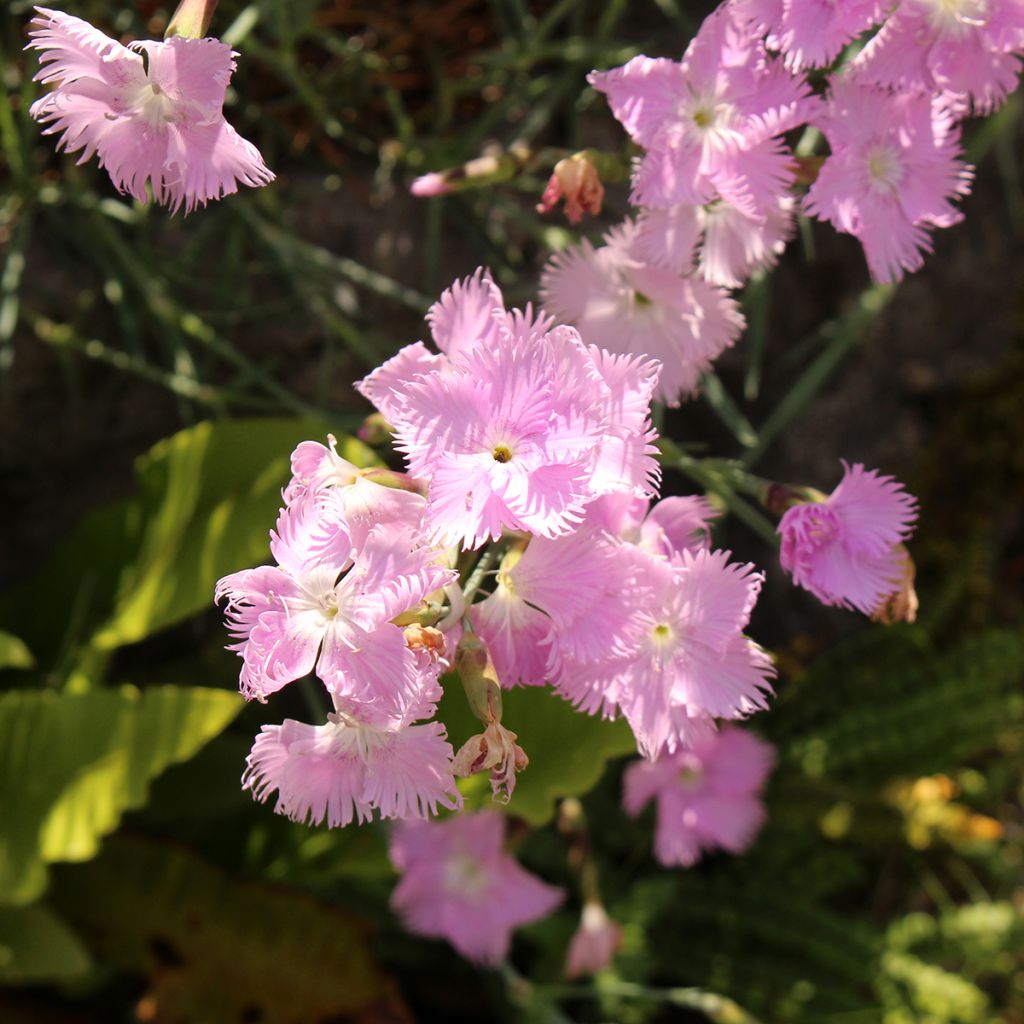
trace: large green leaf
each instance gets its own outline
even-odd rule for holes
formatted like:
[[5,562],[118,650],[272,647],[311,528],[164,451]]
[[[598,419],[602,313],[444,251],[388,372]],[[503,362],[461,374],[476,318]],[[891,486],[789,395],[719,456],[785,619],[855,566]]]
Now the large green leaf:
[[108,843],[99,857],[86,866],[64,868],[55,873],[54,901],[108,963],[147,975],[153,1018],[167,1024],[252,1020],[288,1024],[345,1019],[386,997],[385,981],[372,958],[366,926],[351,915],[317,904],[306,893],[289,888],[234,881],[192,854],[141,840],[119,837]]
[[65,696],[54,692],[14,691],[0,696],[0,807],[4,808],[0,831],[0,903],[28,903],[46,887],[46,864],[56,861],[83,861],[95,855],[101,838],[115,828],[123,812],[144,805],[150,780],[168,765],[188,759],[232,720],[243,703],[235,693],[207,688],[156,687],[143,692],[127,687]]
[[81,976],[89,969],[90,963],[87,953],[71,930],[50,910],[43,906],[34,905],[25,907],[0,907],[0,984],[33,984],[71,980]]
[[[121,575],[112,615],[96,634],[93,642],[106,649],[137,641],[210,606],[215,582],[225,574],[269,561],[268,536],[281,502],[281,491],[289,477],[289,457],[296,444],[305,438],[323,440],[329,428],[320,421],[288,418],[205,422],[158,443],[138,464],[142,529],[137,555]],[[361,466],[373,462],[373,452],[354,439],[343,439],[340,450],[347,459]]]
[[[553,817],[556,801],[561,797],[582,795],[596,785],[609,759],[636,752],[635,740],[627,724],[621,720],[611,722],[579,712],[546,687],[520,687],[503,693],[503,724],[516,734],[530,761],[528,768],[519,775],[514,794],[504,809],[536,825],[543,825]],[[447,726],[450,739],[456,749],[472,735],[482,731],[482,725],[472,716],[458,678],[448,677],[439,716]],[[491,804],[491,790],[486,775],[477,775],[460,785],[468,808],[476,808]]]

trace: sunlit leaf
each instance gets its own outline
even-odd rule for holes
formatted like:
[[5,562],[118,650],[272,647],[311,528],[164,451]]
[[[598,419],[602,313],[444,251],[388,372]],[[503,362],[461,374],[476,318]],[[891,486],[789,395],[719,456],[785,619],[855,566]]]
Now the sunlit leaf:
[[56,861],[82,861],[96,855],[101,837],[115,829],[124,811],[144,805],[150,780],[169,765],[189,758],[233,719],[243,703],[237,695],[222,690],[165,686],[143,692],[129,686],[68,696],[52,692],[13,691],[0,696],[0,807],[4,808],[0,837],[0,903],[28,903],[46,887],[46,864]]

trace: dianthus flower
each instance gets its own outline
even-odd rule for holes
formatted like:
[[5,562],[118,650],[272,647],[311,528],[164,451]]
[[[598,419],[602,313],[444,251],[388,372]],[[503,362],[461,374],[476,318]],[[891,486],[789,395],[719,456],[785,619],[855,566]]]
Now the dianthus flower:
[[46,125],[45,134],[61,133],[58,147],[71,153],[83,149],[79,164],[96,155],[118,189],[145,203],[148,183],[156,202],[189,212],[208,201],[236,192],[239,184],[264,186],[274,179],[256,148],[242,137],[226,122],[222,111],[226,89],[235,66],[233,50],[219,40],[173,37],[165,42],[139,41],[126,48],[77,17],[37,6],[29,46],[41,51],[38,80],[56,87],[32,105],[30,115]]
[[848,42],[875,25],[882,19],[889,4],[879,0],[788,0],[731,0],[737,17],[749,21],[758,32],[767,33],[767,44],[771,49],[781,51],[788,66],[796,69],[830,64]]
[[814,123],[823,130],[832,150],[804,201],[807,212],[858,238],[864,247],[871,275],[880,282],[896,281],[923,264],[923,252],[931,251],[930,227],[949,227],[963,219],[950,200],[969,191],[972,170],[960,159],[959,130],[950,111],[929,94],[910,92],[895,96],[880,88],[834,79],[828,107]]
[[627,548],[600,532],[585,526],[568,536],[552,539],[533,537],[524,552],[520,546],[507,553],[497,574],[494,592],[473,607],[471,615],[475,629],[488,648],[500,682],[507,687],[518,684],[537,685],[557,679],[564,656],[583,662],[601,661],[631,644],[629,606],[637,591],[638,564]]
[[779,136],[804,121],[811,98],[807,81],[786,69],[781,61],[769,61],[762,44],[750,27],[736,20],[730,5],[724,3],[706,19],[680,62],[637,56],[620,68],[591,74],[587,81],[606,95],[614,114],[636,143],[647,150],[633,176],[633,203],[644,206],[667,207],[682,203],[701,205],[722,197],[755,217],[774,206],[793,180],[788,165],[790,158]]
[[1020,54],[1024,47],[1024,5],[1018,0],[901,0],[882,28],[857,57],[852,68],[859,79],[888,87],[944,93],[967,100],[978,114],[987,114],[997,107],[1015,87],[1020,70]]
[[623,654],[610,651],[603,660],[587,663],[566,657],[560,676],[555,681],[556,689],[583,710],[612,717],[621,712],[631,726],[642,754],[651,759],[687,746],[712,729],[715,718],[738,719],[765,708],[775,671],[768,654],[743,634],[763,579],[751,566],[729,563],[729,552],[709,550],[702,538],[695,543],[674,531],[661,533],[655,546],[632,545],[634,556],[641,559],[642,571],[636,574],[642,585],[628,603],[629,633],[633,642]]
[[506,312],[494,283],[481,272],[447,292],[428,317],[435,339],[445,355],[432,357],[420,343],[401,352],[357,386],[393,424],[396,447],[406,455],[410,475],[427,486],[427,519],[436,542],[474,548],[510,529],[551,537],[571,532],[581,523],[586,505],[601,494],[620,491],[650,495],[658,478],[649,407],[660,367],[655,362],[616,356],[585,345],[572,327],[551,327],[548,318],[535,319],[531,310]]
[[649,264],[679,273],[686,273],[693,269],[696,275],[713,284],[731,288],[742,287],[754,270],[765,269],[775,264],[793,232],[795,201],[791,195],[780,195],[774,205],[766,208],[761,215],[753,217],[725,200],[718,199],[702,206],[680,204],[666,209],[643,209],[638,218],[638,232],[634,249],[637,256]]
[[330,714],[325,725],[315,726],[288,719],[281,725],[263,725],[247,760],[243,783],[261,803],[276,791],[275,811],[299,822],[339,827],[370,820],[376,810],[381,818],[422,818],[437,813],[438,805],[450,809],[462,808],[453,773],[453,751],[442,723],[435,721],[419,725],[410,723],[434,715],[440,692],[435,679],[428,678],[427,690],[421,691],[417,703],[405,713],[406,721],[384,730],[360,723],[358,719],[341,711]]
[[863,464],[844,464],[844,477],[832,493],[822,501],[797,504],[786,511],[777,527],[782,540],[780,559],[783,568],[790,572],[795,583],[813,593],[823,604],[856,609],[871,616],[904,588],[906,573],[904,542],[909,537],[917,512],[916,502],[894,478],[863,469]]
[[573,322],[588,341],[611,352],[656,357],[662,364],[657,397],[668,405],[678,405],[683,396],[692,394],[716,357],[735,342],[745,324],[736,302],[724,291],[696,277],[679,278],[678,273],[646,263],[638,254],[638,224],[630,220],[606,234],[603,247],[595,248],[586,241],[552,257],[542,276],[541,293],[545,310],[556,318]]
[[278,564],[237,572],[218,581],[216,600],[226,599],[228,625],[238,642],[232,646],[244,661],[239,683],[244,697],[261,699],[314,670],[343,710],[358,713],[366,724],[388,724],[404,719],[421,681],[422,670],[403,633],[391,620],[416,605],[429,593],[452,581],[455,574],[440,563],[437,551],[427,545],[415,524],[381,524],[370,529],[359,548],[354,547],[340,508],[308,492],[282,511],[271,539],[271,551]]
[[423,936],[447,939],[463,957],[488,965],[496,965],[507,955],[513,929],[548,915],[563,899],[563,891],[547,884],[522,868],[503,848],[505,820],[498,812],[485,811],[434,822],[402,821],[392,831],[390,851],[393,864],[403,876],[392,894],[391,904],[410,931]]
[[650,762],[642,761],[629,765],[624,776],[624,807],[635,817],[653,797],[658,803],[654,854],[664,866],[692,866],[705,852],[720,848],[739,854],[751,843],[765,818],[760,792],[774,762],[774,751],[769,744],[734,726],[727,725],[696,740],[692,747]]

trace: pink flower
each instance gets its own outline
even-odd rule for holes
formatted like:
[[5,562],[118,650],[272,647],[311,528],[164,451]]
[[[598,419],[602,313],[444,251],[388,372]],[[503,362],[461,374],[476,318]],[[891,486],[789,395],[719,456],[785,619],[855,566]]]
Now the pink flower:
[[678,205],[664,209],[648,209],[641,211],[634,251],[639,258],[652,265],[685,274],[692,269],[696,252],[696,274],[710,283],[731,288],[742,287],[753,271],[774,266],[793,232],[795,202],[792,196],[782,195],[759,216],[751,217],[742,209],[722,199],[715,200],[703,206]]
[[601,902],[586,902],[583,909],[580,924],[570,942],[566,959],[565,974],[570,980],[585,974],[595,974],[609,965],[622,942],[622,930],[608,915]]
[[697,496],[674,496],[661,499],[652,508],[647,501],[620,495],[608,495],[593,503],[588,509],[587,523],[635,546],[647,553],[670,560],[684,551],[695,554],[702,550],[709,550],[711,522],[720,514],[705,497]]
[[903,589],[906,572],[905,552],[900,545],[909,538],[917,512],[916,502],[894,478],[865,470],[862,464],[844,464],[843,480],[825,500],[794,505],[783,516],[777,529],[782,539],[780,562],[798,585],[810,591],[824,604],[856,609],[870,616]]
[[767,33],[768,46],[783,53],[787,65],[796,69],[830,64],[846,44],[880,21],[889,5],[880,0],[789,0],[731,0],[738,18],[747,20],[758,32]]
[[506,556],[497,575],[495,591],[471,610],[475,629],[488,648],[500,682],[507,688],[516,684],[539,685],[557,678],[563,657],[589,662],[600,661],[631,643],[628,606],[636,590],[636,562],[625,548],[598,532],[584,528],[568,536],[551,539],[532,537],[525,551],[515,550]]
[[1020,70],[1020,53],[1024,46],[1024,5],[1018,0],[902,0],[880,30],[854,61],[854,72],[860,80],[898,89],[945,93],[968,100],[979,114],[991,113],[1015,88]]
[[959,132],[949,111],[925,94],[908,92],[896,96],[875,87],[834,79],[831,98],[823,115],[815,122],[824,132],[832,151],[806,197],[807,212],[858,238],[864,247],[872,276],[878,281],[896,281],[923,264],[923,252],[932,250],[928,228],[951,226],[963,218],[949,200],[970,191],[971,169],[960,159]]
[[736,727],[727,725],[698,739],[691,749],[678,751],[653,762],[638,761],[627,768],[624,778],[624,807],[634,817],[654,797],[657,802],[655,854],[662,865],[689,867],[698,861],[703,853],[720,847],[737,854],[750,845],[765,816],[759,793],[775,761],[772,746]]
[[[390,730],[373,729],[339,714],[331,714],[326,725],[314,726],[288,719],[281,725],[263,725],[248,758],[242,786],[252,791],[254,798],[264,803],[273,792],[278,793],[274,810],[298,822],[337,827],[369,821],[376,810],[381,818],[422,818],[437,813],[438,805],[450,809],[462,808],[452,770],[453,752],[443,725],[437,721]],[[433,707],[417,709],[433,714]]]
[[282,511],[270,547],[278,565],[245,570],[223,578],[217,585],[217,600],[226,599],[228,625],[237,641],[232,647],[244,661],[239,683],[244,696],[261,699],[314,670],[346,712],[357,710],[365,724],[393,723],[404,718],[424,684],[424,672],[436,680],[437,668],[421,664],[399,627],[390,621],[454,578],[414,527],[384,524],[371,528],[359,550],[354,549],[339,509],[309,494]]
[[648,264],[639,255],[637,223],[629,221],[605,235],[605,245],[596,249],[586,241],[551,258],[542,276],[541,291],[545,310],[558,319],[575,322],[584,338],[608,351],[657,358],[662,365],[658,391],[659,400],[677,406],[682,396],[692,394],[716,357],[735,342],[745,325],[737,303],[722,290],[696,278],[680,278],[677,273]]
[[390,851],[392,862],[402,877],[391,898],[392,908],[400,914],[407,928],[418,935],[447,939],[463,957],[488,965],[497,965],[507,955],[513,929],[548,915],[563,899],[562,891],[545,883],[523,869],[503,848],[505,819],[491,810],[435,822],[403,821],[393,828]]
[[139,41],[127,49],[79,18],[37,6],[29,47],[42,51],[37,80],[57,87],[32,105],[31,115],[46,125],[45,134],[61,133],[57,148],[72,152],[84,149],[79,164],[96,154],[117,188],[146,203],[148,183],[155,201],[188,213],[208,201],[236,192],[239,184],[264,186],[274,179],[256,148],[238,135],[223,117],[222,109],[227,86],[235,66],[231,49],[219,40],[174,37],[165,42]]
[[431,332],[446,354],[429,370],[417,356],[421,370],[403,378],[384,365],[359,386],[394,423],[396,446],[406,455],[411,476],[428,483],[427,517],[437,542],[474,548],[508,528],[551,537],[571,532],[581,522],[586,504],[600,494],[621,491],[648,495],[658,477],[649,407],[659,369],[656,363],[617,357],[584,346],[574,329],[550,326],[548,318],[535,318],[531,310],[506,312],[491,278],[481,272],[447,292],[430,313]]
[[626,653],[616,656],[613,652],[597,663],[567,662],[555,688],[583,710],[612,717],[621,711],[631,726],[642,754],[651,759],[690,745],[712,729],[714,718],[738,719],[765,708],[775,670],[766,652],[743,635],[763,579],[750,565],[730,564],[729,553],[701,548],[695,554],[685,549],[669,557],[634,549],[643,560],[643,591],[630,598],[628,612],[634,643]]
[[291,457],[292,478],[284,493],[285,502],[290,505],[309,495],[331,510],[327,513],[343,523],[354,548],[361,548],[373,527],[388,524],[417,526],[420,522],[425,504],[422,496],[414,492],[376,482],[374,477],[382,474],[378,468],[361,469],[338,454],[336,438],[329,434],[329,447],[310,440],[299,443]]
[[804,121],[811,95],[805,80],[789,72],[780,61],[768,61],[762,44],[748,27],[734,19],[731,5],[723,4],[705,20],[680,63],[640,56],[609,72],[593,72],[588,79],[595,89],[605,93],[616,117],[638,144],[648,150],[634,172],[632,201],[638,206],[667,207],[682,203],[701,205],[722,197],[756,217],[774,205],[792,181],[788,155],[778,136]]

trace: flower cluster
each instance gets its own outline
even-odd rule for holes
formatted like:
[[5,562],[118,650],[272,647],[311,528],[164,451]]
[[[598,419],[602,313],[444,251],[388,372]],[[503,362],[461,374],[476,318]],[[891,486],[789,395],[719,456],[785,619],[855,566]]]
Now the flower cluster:
[[[741,287],[754,272],[774,264],[792,233],[799,183],[811,183],[803,202],[804,211],[861,240],[873,278],[891,282],[920,267],[933,229],[951,226],[962,218],[952,201],[968,192],[972,170],[961,160],[959,119],[971,112],[989,113],[1014,89],[1024,46],[1024,8],[1013,0],[901,0],[895,5],[873,0],[726,0],[706,19],[680,61],[638,55],[620,68],[593,72],[589,78],[642,153],[633,166],[631,196],[637,215],[608,234],[602,247],[584,244],[553,257],[543,279],[544,308],[622,352],[647,352],[665,360],[659,397],[672,404],[694,391],[716,356],[739,336],[744,322],[723,289]],[[805,70],[832,64],[847,44],[868,31],[874,33],[857,56],[831,71],[820,94],[812,91]],[[819,130],[831,151],[822,161],[802,146],[794,155],[787,136],[802,125]]]
[[277,792],[276,810],[296,820],[339,826],[373,817],[418,817],[461,805],[452,770],[453,753],[443,726],[432,719],[440,696],[439,673],[446,666],[444,636],[414,623],[403,627],[398,623],[456,577],[439,550],[424,536],[424,499],[417,494],[384,485],[340,456],[332,439],[329,447],[306,441],[297,448],[292,459],[293,476],[269,547],[277,565],[239,571],[219,581],[216,597],[225,602],[228,624],[243,663],[239,685],[246,698],[263,699],[315,671],[334,707],[325,724],[315,726],[289,720],[262,728],[249,757],[244,783],[260,801]]

